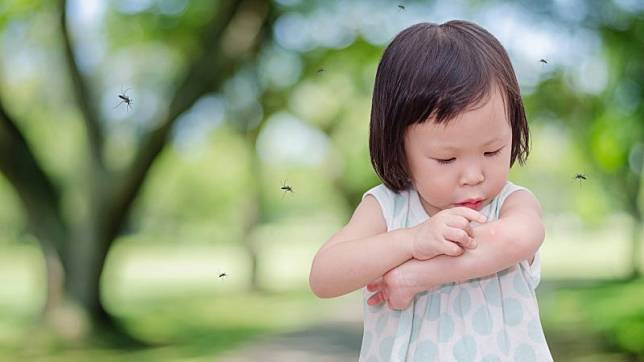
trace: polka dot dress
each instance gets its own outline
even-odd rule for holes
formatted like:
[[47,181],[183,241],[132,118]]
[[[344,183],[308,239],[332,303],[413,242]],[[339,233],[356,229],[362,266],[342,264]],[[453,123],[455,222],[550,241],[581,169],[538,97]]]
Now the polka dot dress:
[[[489,276],[456,283],[448,283],[418,294],[406,310],[396,311],[389,309],[385,303],[371,307],[366,302],[372,294],[363,288],[364,322],[364,331],[360,355],[360,362],[428,361],[512,361],[529,362],[553,361],[542,330],[535,291],[540,279],[540,262],[538,252],[532,263],[525,261]],[[379,185],[366,192],[378,200],[386,219],[388,230],[414,226],[426,220],[428,216],[422,207],[417,191],[412,189],[395,194],[383,185]],[[490,220],[497,220],[502,203],[512,192],[526,189],[508,182],[501,192],[480,211]]]

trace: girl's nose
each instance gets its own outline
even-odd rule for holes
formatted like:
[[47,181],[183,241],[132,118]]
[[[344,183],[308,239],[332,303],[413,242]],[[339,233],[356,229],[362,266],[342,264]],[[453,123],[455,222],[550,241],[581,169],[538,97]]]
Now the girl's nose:
[[482,168],[477,165],[473,165],[468,167],[463,171],[460,182],[462,186],[469,185],[475,185],[479,184],[485,180]]

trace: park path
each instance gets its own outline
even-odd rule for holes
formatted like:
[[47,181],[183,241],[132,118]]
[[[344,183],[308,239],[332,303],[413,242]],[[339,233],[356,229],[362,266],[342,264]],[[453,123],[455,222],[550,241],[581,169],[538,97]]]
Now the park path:
[[[249,362],[253,361],[272,362],[291,362],[295,361],[316,362],[354,362],[358,360],[362,338],[362,311],[361,294],[356,292],[350,295],[341,297],[339,301],[332,302],[339,306],[333,317],[313,325],[307,326],[295,331],[262,337],[217,357],[216,362]],[[323,303],[332,303],[327,300]]]
[[362,336],[362,321],[357,322],[329,322],[308,327],[298,331],[261,338],[252,343],[218,357],[216,361],[225,362],[249,362],[253,361],[278,362],[304,361],[309,362],[356,362],[358,358]]

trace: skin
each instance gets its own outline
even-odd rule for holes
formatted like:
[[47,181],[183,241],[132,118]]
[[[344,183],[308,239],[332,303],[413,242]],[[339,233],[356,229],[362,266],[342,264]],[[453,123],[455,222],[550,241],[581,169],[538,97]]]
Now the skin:
[[504,109],[503,99],[496,86],[485,104],[462,114],[451,120],[446,124],[436,124],[430,120],[423,123],[410,126],[405,134],[405,151],[412,180],[420,196],[423,207],[429,216],[433,216],[440,211],[459,206],[456,204],[471,198],[485,198],[483,205],[487,205],[504,187],[509,172],[512,140],[512,131]]
[[367,302],[372,305],[387,302],[391,309],[406,309],[417,293],[450,282],[459,282],[474,278],[487,276],[514,265],[523,260],[533,261],[534,255],[541,245],[545,236],[540,205],[531,193],[524,191],[517,191],[508,196],[501,209],[499,219],[492,222],[488,222],[472,229],[472,238],[478,242],[478,247],[466,250],[459,256],[440,255],[428,260],[411,259],[390,270],[367,285],[368,291],[374,292]]
[[[420,197],[423,208],[432,219],[453,214],[460,207],[459,203],[469,199],[484,199],[478,210],[489,204],[505,185],[510,168],[512,137],[512,130],[504,108],[504,102],[498,88],[494,87],[486,102],[463,113],[445,124],[435,124],[431,119],[421,124],[416,124],[409,127],[405,137],[405,150],[412,181]],[[367,285],[367,289],[376,293],[368,300],[369,304],[377,304],[388,300],[391,307],[398,309],[405,309],[415,294],[435,286],[431,283],[419,281],[418,274],[423,270],[418,257],[395,268]],[[461,228],[472,240],[466,247],[473,248],[477,246],[476,240],[481,238],[480,230],[477,235],[466,218],[451,217],[447,219],[446,224]],[[496,238],[497,227],[491,225],[483,231],[489,238]],[[459,256],[459,253],[441,253],[445,255]],[[517,197],[529,199],[533,196],[520,195]],[[512,203],[513,194],[506,202]],[[461,249],[463,254],[468,249]]]
[[487,204],[499,193],[506,182],[510,166],[511,130],[504,108],[503,99],[496,88],[482,103],[466,110],[446,124],[439,125],[430,120],[408,128],[405,138],[405,148],[412,181],[419,195],[423,207],[430,218],[417,226],[388,231],[385,219],[379,204],[373,196],[367,195],[358,206],[348,223],[322,246],[313,260],[309,281],[313,293],[322,298],[336,297],[366,286],[374,293],[369,302],[373,304],[387,301],[391,308],[404,309],[417,292],[429,289],[446,282],[465,280],[492,274],[524,260],[530,260],[543,241],[544,233],[540,206],[532,194],[526,191],[516,191],[509,196],[504,203],[498,220],[485,222],[479,212],[457,204],[471,198],[482,198],[485,202],[479,208]]

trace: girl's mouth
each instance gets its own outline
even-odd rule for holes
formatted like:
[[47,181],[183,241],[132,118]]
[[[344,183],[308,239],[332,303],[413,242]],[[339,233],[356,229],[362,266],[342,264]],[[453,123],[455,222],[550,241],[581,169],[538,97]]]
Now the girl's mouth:
[[462,206],[466,207],[479,211],[482,205],[484,200],[480,200],[476,201],[473,201],[462,203],[457,204],[458,206]]

